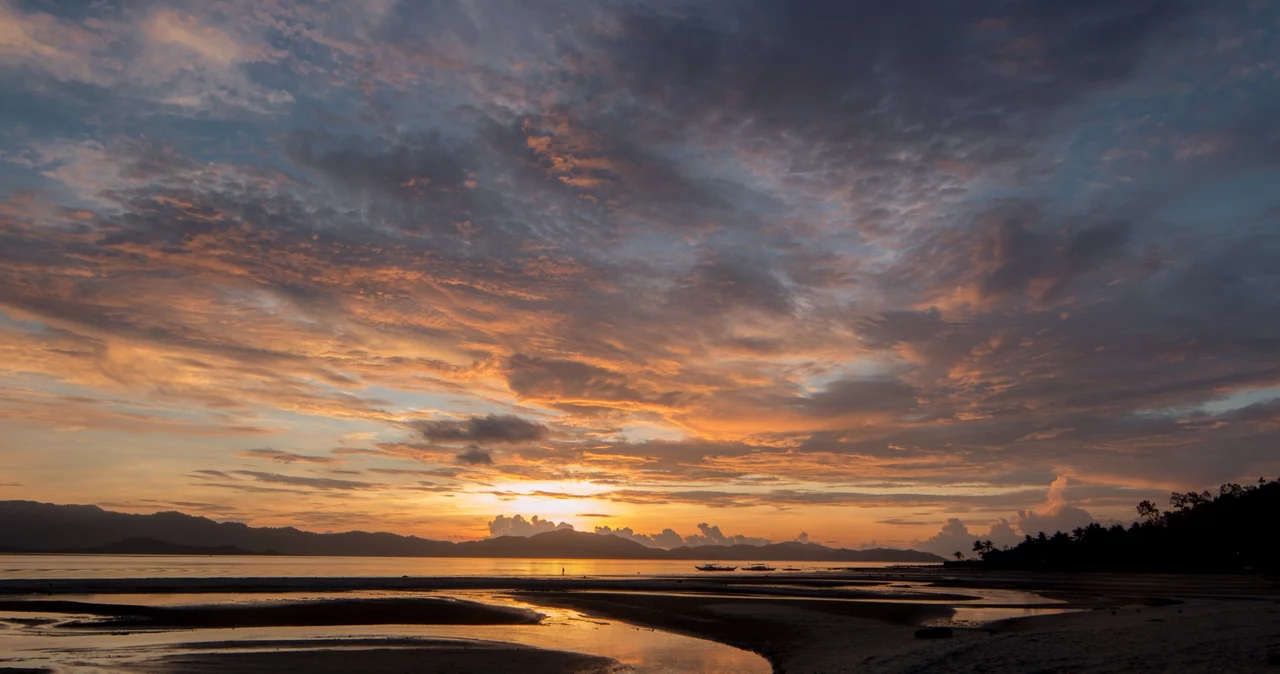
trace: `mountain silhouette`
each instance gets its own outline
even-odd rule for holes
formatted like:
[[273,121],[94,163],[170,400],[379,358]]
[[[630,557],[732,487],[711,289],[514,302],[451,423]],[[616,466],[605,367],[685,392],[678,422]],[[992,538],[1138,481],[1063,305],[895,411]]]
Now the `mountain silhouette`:
[[101,546],[53,550],[37,550],[7,546],[0,547],[0,553],[41,553],[74,554],[113,554],[128,555],[151,554],[176,555],[230,555],[279,554],[272,550],[255,552],[229,545],[213,546],[194,546],[174,544],[149,538],[128,538]]
[[939,562],[939,556],[912,550],[850,550],[796,542],[753,546],[749,545],[684,547],[668,550],[653,548],[616,536],[566,530],[548,532],[528,537],[508,536],[457,543],[379,532],[314,533],[292,528],[251,527],[241,523],[223,522],[172,511],[144,515],[115,512],[88,505],[60,505],[27,501],[0,501],[0,552],[108,552],[117,550],[122,554],[237,554],[224,551],[232,548],[242,554],[273,554],[330,556],[380,556],[538,558],[800,561]]

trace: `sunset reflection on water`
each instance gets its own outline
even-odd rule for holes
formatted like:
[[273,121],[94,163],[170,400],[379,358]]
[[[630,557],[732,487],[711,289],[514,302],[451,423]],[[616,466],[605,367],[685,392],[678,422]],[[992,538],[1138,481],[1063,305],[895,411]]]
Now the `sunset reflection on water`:
[[[531,608],[546,616],[540,625],[395,625],[314,627],[275,627],[119,632],[89,632],[18,622],[37,615],[28,613],[0,615],[0,652],[8,654],[6,664],[32,667],[93,666],[110,664],[124,667],[161,657],[207,651],[210,644],[232,640],[245,644],[246,651],[271,647],[253,643],[292,640],[333,640],[419,638],[500,641],[547,649],[580,652],[613,658],[639,674],[763,674],[772,670],[767,662],[756,654],[710,641],[589,617],[569,609],[533,606],[493,592],[450,592],[446,595],[484,603]],[[351,593],[201,594],[142,595],[138,594],[61,596],[65,600],[146,605],[229,604],[335,598],[411,596],[415,593]],[[40,618],[66,620],[67,615],[39,614]],[[439,593],[425,593],[421,596],[441,597]]]

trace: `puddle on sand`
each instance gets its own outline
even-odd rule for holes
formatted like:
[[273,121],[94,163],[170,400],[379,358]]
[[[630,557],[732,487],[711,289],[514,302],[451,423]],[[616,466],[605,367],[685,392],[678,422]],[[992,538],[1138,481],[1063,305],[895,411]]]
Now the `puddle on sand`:
[[[248,603],[306,599],[406,596],[454,597],[493,604],[531,608],[547,616],[540,625],[480,626],[446,625],[397,625],[318,627],[280,627],[160,631],[94,632],[58,628],[54,625],[24,625],[8,622],[0,634],[0,666],[50,667],[58,672],[87,673],[110,667],[113,672],[128,672],[128,663],[173,654],[200,652],[202,643],[238,641],[313,639],[364,639],[417,637],[501,641],[542,648],[580,652],[613,658],[632,667],[637,674],[719,674],[723,673],[766,674],[772,669],[759,655],[714,642],[588,617],[573,610],[535,606],[496,593],[474,592],[425,593],[310,593],[262,595],[137,595],[63,596],[58,599],[103,603],[164,605]],[[5,614],[0,618],[35,617],[31,614]],[[65,615],[40,614],[44,617],[69,618]]]
[[1076,612],[1083,610],[1076,608],[1018,607],[1006,607],[956,606],[954,616],[945,623],[949,625],[974,627],[999,620]]
[[[945,605],[956,611],[951,618],[925,620],[925,625],[975,626],[999,620],[1079,611],[1084,609],[1074,608],[1056,608],[1056,604],[1066,604],[1063,600],[1046,598],[1027,591],[1000,589],[976,589],[966,588],[960,593],[973,596],[973,600],[904,598],[887,594],[877,597],[856,598],[777,594],[763,595],[744,595],[687,591],[646,592],[653,595],[710,597],[737,600],[781,600],[823,602],[890,603]],[[956,590],[925,585],[904,584],[894,589],[929,594],[957,594]],[[618,590],[585,590],[581,593],[614,593]],[[786,588],[785,584],[768,587]]]

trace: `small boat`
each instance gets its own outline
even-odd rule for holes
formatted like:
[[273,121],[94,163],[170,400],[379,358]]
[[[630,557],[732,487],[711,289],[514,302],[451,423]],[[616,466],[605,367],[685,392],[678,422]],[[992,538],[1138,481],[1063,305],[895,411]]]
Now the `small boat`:
[[764,564],[757,564],[759,563],[743,567],[743,570],[748,571],[772,571],[776,570],[775,567],[771,567]]
[[781,570],[791,572],[802,571],[803,569],[802,568],[794,567],[785,567]]
[[724,566],[710,563],[700,566],[695,566],[695,569],[702,571],[733,571],[738,568],[735,566]]

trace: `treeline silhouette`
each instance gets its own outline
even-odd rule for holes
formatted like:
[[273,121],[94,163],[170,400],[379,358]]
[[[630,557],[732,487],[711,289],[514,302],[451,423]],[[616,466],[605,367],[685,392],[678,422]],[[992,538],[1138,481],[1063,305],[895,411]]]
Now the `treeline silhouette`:
[[1169,511],[1161,511],[1152,501],[1143,501],[1136,506],[1139,520],[1127,528],[1119,523],[1108,527],[1095,523],[1064,533],[1029,535],[1015,547],[998,549],[989,541],[975,541],[973,551],[980,556],[984,568],[1018,570],[1215,572],[1257,571],[1272,574],[1280,572],[1280,481],[1263,479],[1255,485],[1224,484],[1215,496],[1208,491],[1171,494]]

